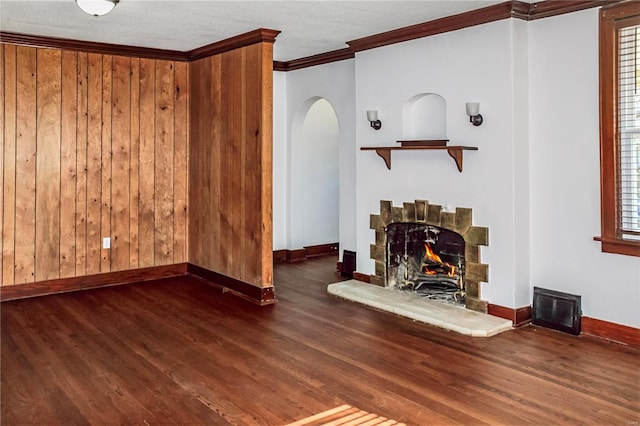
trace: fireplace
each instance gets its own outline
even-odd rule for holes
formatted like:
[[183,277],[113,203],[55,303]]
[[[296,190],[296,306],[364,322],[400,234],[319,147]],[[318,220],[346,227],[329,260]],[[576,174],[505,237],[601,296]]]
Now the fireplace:
[[413,291],[428,299],[436,300],[458,304],[464,304],[465,289],[464,284],[465,258],[465,242],[463,237],[456,232],[448,229],[423,223],[407,222],[396,222],[388,225],[385,230],[386,234],[386,286],[401,290]]
[[370,276],[370,283],[400,290],[414,291],[427,298],[462,304],[469,309],[487,313],[487,302],[480,299],[480,282],[488,282],[488,265],[480,262],[480,246],[488,246],[488,228],[472,225],[472,209],[457,207],[454,212],[443,211],[442,206],[429,203],[426,199],[403,203],[402,207],[394,207],[391,201],[382,200],[380,204],[380,213],[370,215],[370,228],[375,231],[376,238],[370,249],[370,257],[375,261],[375,274]]

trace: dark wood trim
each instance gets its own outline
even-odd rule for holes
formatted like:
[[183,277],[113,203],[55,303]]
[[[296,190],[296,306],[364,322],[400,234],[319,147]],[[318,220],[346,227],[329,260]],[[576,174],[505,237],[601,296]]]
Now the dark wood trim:
[[532,7],[532,4],[521,1],[516,0],[511,2],[511,17],[514,18],[524,20],[529,20],[530,16],[530,12]]
[[583,334],[599,337],[618,342],[636,346],[640,346],[640,329],[597,319],[583,316],[581,320],[581,329]]
[[262,42],[274,43],[276,38],[280,31],[261,28],[253,31],[242,34],[214,43],[186,52],[186,57],[188,61],[193,61],[243,47]]
[[524,325],[529,324],[532,319],[532,306],[528,305],[523,307],[517,308],[515,312],[515,317],[514,326],[518,327]]
[[[640,257],[640,242],[635,241],[600,237],[594,237],[595,241],[601,242],[601,248],[602,252]],[[612,210],[610,205],[605,207],[603,204],[602,209],[607,211]],[[612,213],[603,214],[603,219]]]
[[182,263],[178,264],[107,273],[78,277],[59,279],[0,287],[0,302],[40,296],[126,284],[179,276],[190,275],[203,280],[209,284],[219,287],[236,295],[261,305],[271,304],[276,302],[274,287],[260,288],[192,264]]
[[306,258],[306,253],[304,247],[303,249],[289,250],[287,250],[287,263],[293,263],[301,261],[304,261]]
[[535,3],[530,3],[514,0],[464,13],[393,30],[354,40],[347,42],[349,48],[342,49],[289,61],[274,61],[274,71],[290,71],[347,59],[355,57],[356,52],[448,32],[508,18],[522,19],[527,21],[555,16],[595,7],[617,3],[622,0],[581,0],[577,1],[551,0]]
[[306,246],[302,249],[290,250],[285,249],[273,251],[273,264],[286,263],[294,263],[306,260],[308,258],[337,253],[339,249],[339,243],[332,243],[310,246]]
[[532,20],[550,17],[574,12],[591,8],[609,5],[620,2],[622,0],[581,0],[577,1],[555,0],[548,0],[530,4],[529,7],[528,16],[526,20]]
[[253,31],[242,34],[186,52],[160,49],[102,43],[50,37],[4,32],[0,32],[0,42],[5,43],[38,47],[53,48],[94,53],[135,57],[162,60],[188,62],[261,42],[274,42],[280,31],[261,28]]
[[366,50],[425,37],[457,30],[491,22],[512,17],[513,6],[512,2],[506,2],[495,5],[423,23],[405,27],[370,36],[346,42],[354,52],[358,52]]
[[339,250],[339,243],[335,243],[321,244],[320,245],[306,246],[304,247],[305,253],[305,257],[309,258],[310,257],[320,256],[325,255],[337,253]]
[[[274,61],[273,66],[274,71],[290,71],[354,58],[356,52],[460,29],[508,18],[531,20],[549,17],[595,7],[617,3],[622,0],[582,0],[578,1],[549,0],[531,4],[520,1],[509,1],[496,5],[386,32],[346,42],[350,47],[288,61]],[[260,42],[274,42],[280,31],[261,28],[185,52],[181,51],[112,44],[6,32],[0,31],[0,42],[27,46],[55,48],[95,53],[186,62],[192,61]]]
[[232,293],[237,296],[262,306],[276,303],[275,291],[273,286],[260,288],[244,282],[207,269],[190,263],[187,266],[187,274],[194,277],[202,280],[208,284],[222,289],[222,291],[227,291]]
[[185,275],[187,272],[187,264],[185,263],[171,265],[154,267],[84,276],[50,280],[24,284],[19,284],[0,287],[0,302],[74,291],[93,289],[102,287],[126,284]]
[[633,241],[623,240],[618,233],[619,225],[619,217],[618,213],[620,208],[617,178],[619,174],[617,157],[618,143],[618,98],[617,45],[616,36],[621,19],[625,21],[625,25],[632,24],[625,19],[632,18],[638,20],[640,15],[640,2],[622,2],[600,10],[599,29],[599,100],[600,122],[600,178],[601,200],[601,236],[593,238],[601,243],[601,250],[605,252],[633,256],[640,256],[640,243]]
[[350,48],[344,48],[298,59],[287,61],[274,61],[274,71],[291,71],[304,68],[340,61],[348,59],[353,59],[355,56],[355,52]]
[[[581,333],[631,345],[640,345],[640,329],[584,316],[581,319]],[[488,314],[512,321],[515,327],[523,326],[531,322],[532,315],[532,310],[531,306],[527,306],[515,309],[492,304],[488,304]]]
[[275,250],[273,253],[273,261],[274,265],[277,264],[286,263],[287,261],[287,256],[288,250],[284,249],[280,250]]
[[488,304],[487,309],[487,313],[491,315],[512,321],[513,325],[516,327],[522,326],[527,324],[531,322],[532,313],[531,306],[526,306],[518,308],[511,308],[505,307],[498,305],[492,304]]
[[6,32],[0,31],[0,42],[4,43],[37,47],[52,48],[93,53],[125,56],[161,60],[180,61],[182,62],[187,61],[187,53],[179,51],[140,47],[76,40],[51,37],[22,34]]
[[353,279],[357,280],[362,282],[369,283],[371,282],[371,278],[370,275],[361,273],[361,272],[354,271],[353,274]]
[[487,313],[494,316],[505,319],[513,321],[515,320],[515,311],[513,308],[509,308],[498,305],[490,304],[490,302],[487,306]]
[[520,1],[509,1],[495,5],[423,23],[401,28],[347,42],[351,49],[356,52],[439,34],[509,18],[523,19],[528,21],[577,11],[585,9],[619,2],[620,0],[571,1],[557,0],[549,0],[531,4]]

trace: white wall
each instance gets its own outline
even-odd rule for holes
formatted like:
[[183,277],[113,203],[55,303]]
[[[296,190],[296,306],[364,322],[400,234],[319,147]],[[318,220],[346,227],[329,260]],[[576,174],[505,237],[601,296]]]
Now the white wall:
[[[324,97],[335,107],[340,123],[340,238],[341,248],[357,251],[357,271],[372,274],[374,265],[369,256],[369,245],[374,242],[374,233],[369,228],[369,215],[379,212],[379,199],[389,199],[396,204],[422,198],[438,204],[473,208],[475,225],[489,227],[489,247],[482,247],[482,260],[490,265],[489,283],[482,286],[482,298],[495,304],[515,308],[531,304],[533,285],[582,295],[583,315],[640,328],[640,259],[632,257],[602,253],[593,238],[600,233],[598,77],[598,10],[591,9],[536,21],[505,20],[357,53],[356,59],[286,73],[286,89],[280,92],[286,97],[287,127],[291,127],[292,111],[314,96]],[[359,151],[359,146],[389,146],[403,135],[402,105],[412,96],[422,93],[437,93],[447,101],[447,135],[452,144],[479,146],[479,151],[464,153],[464,172],[459,174],[452,159],[444,152],[393,152],[391,171],[374,152]],[[467,120],[464,103],[479,100],[485,124],[475,128]],[[377,132],[366,121],[365,110],[377,109],[384,126]]]
[[[286,78],[287,136],[287,172],[290,177],[302,174],[293,168],[303,167],[303,163],[296,160],[305,158],[304,145],[292,143],[292,128],[296,125],[300,112],[305,111],[305,105],[311,106],[315,99],[324,98],[331,104],[338,118],[339,130],[339,174],[340,178],[339,199],[339,241],[341,249],[355,250],[355,190],[354,99],[354,60],[345,60],[339,62],[288,72]],[[304,193],[315,190],[306,186],[301,179],[289,180],[288,209],[287,249],[297,249],[304,246],[303,209]]]
[[[514,65],[514,43],[521,43],[522,29],[508,19],[462,30],[356,53],[356,146],[389,146],[402,137],[402,104],[418,93],[436,93],[445,99],[447,106],[447,130],[451,145],[476,145],[480,150],[464,153],[464,173],[458,171],[453,161],[445,151],[417,151],[392,153],[392,170],[387,170],[382,160],[373,152],[357,150],[357,259],[359,272],[372,273],[375,265],[369,258],[369,245],[374,242],[374,232],[369,229],[369,215],[379,212],[379,200],[392,200],[396,205],[417,199],[425,199],[435,204],[473,208],[475,225],[489,227],[490,246],[482,248],[482,260],[489,264],[489,283],[482,287],[482,297],[496,304],[512,307],[527,304],[519,295],[528,292],[529,283],[526,269],[523,278],[516,268],[520,263],[528,264],[528,253],[518,247],[528,246],[528,232],[516,232],[515,190],[528,190],[514,175],[528,143],[521,130],[514,127],[522,104],[514,99]],[[465,110],[465,102],[479,101],[484,124],[478,128],[471,124]],[[379,131],[372,130],[364,119],[366,109],[378,109],[384,127]],[[518,238],[526,238],[523,244]]]
[[600,234],[598,54],[598,9],[589,10],[533,21],[529,25],[530,52],[531,134],[531,273],[533,285],[582,295],[583,315],[640,328],[640,258],[602,253],[598,242],[592,238]]

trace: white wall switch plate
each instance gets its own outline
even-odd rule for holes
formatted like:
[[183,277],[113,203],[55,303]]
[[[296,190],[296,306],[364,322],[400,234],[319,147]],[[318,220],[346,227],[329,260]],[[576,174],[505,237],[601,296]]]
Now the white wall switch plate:
[[103,239],[103,249],[110,249],[110,237],[106,237],[104,238]]

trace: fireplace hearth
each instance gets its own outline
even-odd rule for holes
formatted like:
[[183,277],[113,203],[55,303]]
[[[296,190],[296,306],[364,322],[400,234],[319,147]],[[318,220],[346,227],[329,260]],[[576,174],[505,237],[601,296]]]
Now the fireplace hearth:
[[442,206],[431,204],[425,200],[417,200],[412,203],[403,203],[402,207],[394,207],[391,201],[381,200],[380,205],[380,214],[371,214],[369,227],[375,231],[376,241],[370,248],[370,256],[375,262],[375,273],[369,277],[372,284],[399,290],[411,291],[429,299],[463,305],[469,309],[487,313],[487,302],[480,299],[480,282],[488,282],[488,265],[480,262],[480,246],[488,246],[488,228],[472,225],[472,210],[468,208],[456,208],[454,212],[443,211]]

